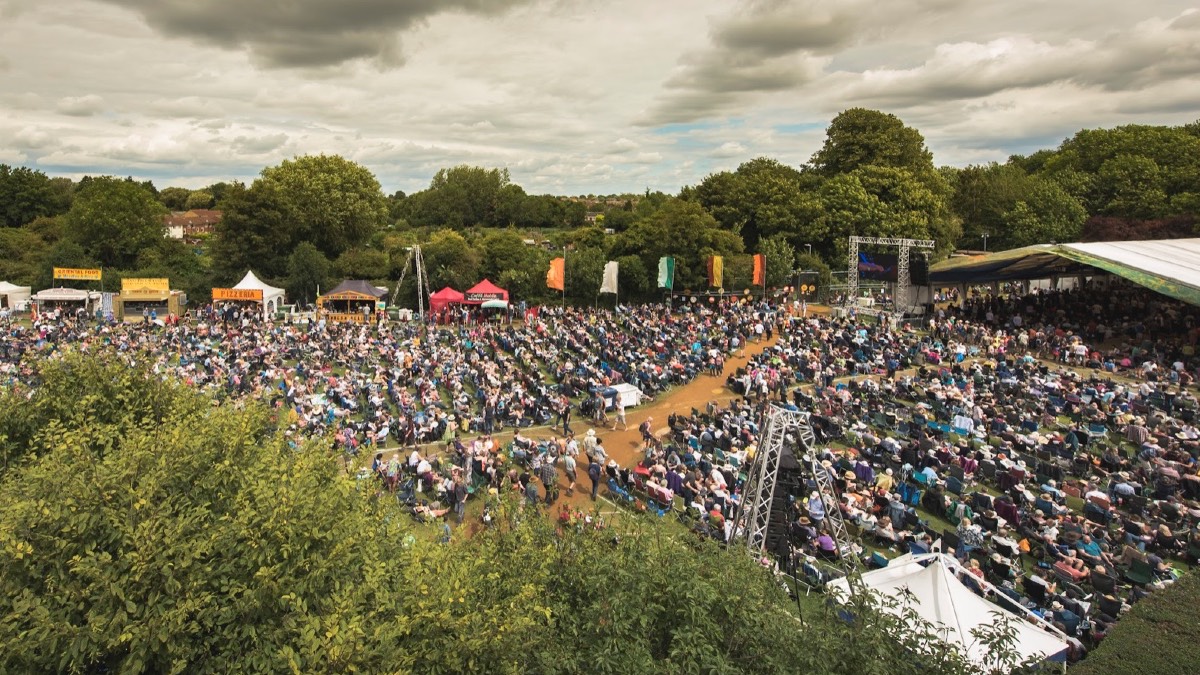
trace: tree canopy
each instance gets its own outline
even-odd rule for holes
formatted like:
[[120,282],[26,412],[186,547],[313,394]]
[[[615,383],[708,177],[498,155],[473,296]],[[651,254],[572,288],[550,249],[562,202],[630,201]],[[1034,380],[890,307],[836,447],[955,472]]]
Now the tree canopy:
[[68,234],[103,266],[122,268],[134,265],[141,250],[158,245],[165,235],[165,225],[163,220],[166,210],[143,185],[126,179],[104,176],[90,180],[81,186],[70,209],[63,217]]

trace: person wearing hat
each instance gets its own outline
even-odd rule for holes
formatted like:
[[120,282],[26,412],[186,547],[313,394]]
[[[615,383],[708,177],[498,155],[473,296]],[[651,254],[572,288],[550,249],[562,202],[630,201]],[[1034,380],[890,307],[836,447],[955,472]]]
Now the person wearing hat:
[[592,501],[597,501],[598,489],[602,479],[603,473],[603,469],[600,463],[593,458],[589,458],[589,462],[587,472],[592,485],[591,496]]
[[878,475],[875,482],[875,486],[876,490],[886,493],[890,493],[895,484],[895,480],[893,476],[893,470],[889,468],[883,473]]
[[826,514],[824,501],[817,491],[812,491],[807,502],[807,513],[817,529],[821,529],[823,525],[824,519]]

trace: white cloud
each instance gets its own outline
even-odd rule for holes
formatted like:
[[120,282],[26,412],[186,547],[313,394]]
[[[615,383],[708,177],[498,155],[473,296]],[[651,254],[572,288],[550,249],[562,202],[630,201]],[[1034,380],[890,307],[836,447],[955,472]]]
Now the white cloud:
[[83,117],[93,115],[101,111],[103,105],[103,101],[102,97],[92,94],[81,96],[70,96],[61,98],[57,103],[56,109],[59,113],[70,116],[76,116]]

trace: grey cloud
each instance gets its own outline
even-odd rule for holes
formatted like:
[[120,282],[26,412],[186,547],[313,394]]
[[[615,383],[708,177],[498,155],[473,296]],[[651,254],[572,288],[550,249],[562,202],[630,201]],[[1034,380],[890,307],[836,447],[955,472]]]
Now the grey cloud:
[[713,41],[726,50],[770,56],[778,56],[802,50],[818,51],[822,52],[854,42],[858,21],[848,12],[825,13],[804,8],[790,8],[782,13],[758,13],[732,19],[713,30]]
[[268,67],[313,68],[337,65],[355,59],[371,59],[382,66],[395,66],[402,62],[398,34],[438,14],[452,12],[489,15],[501,12],[528,0],[292,0],[286,3],[238,0],[102,0],[134,11],[141,15],[151,27],[169,36],[181,37],[229,49],[247,49],[256,62]]
[[70,116],[84,117],[94,115],[102,110],[103,100],[99,95],[86,95],[77,97],[66,97],[59,99],[56,105],[56,109],[59,113]]
[[278,149],[287,142],[289,136],[285,133],[279,133],[255,137],[241,136],[236,137],[230,144],[235,151],[245,154],[263,154]]
[[1075,39],[1057,43],[1040,42],[1024,37],[998,39],[987,43],[942,44],[929,59],[914,68],[899,70],[884,69],[862,73],[842,73],[836,78],[848,84],[841,98],[875,105],[907,107],[940,101],[980,99],[1006,91],[1069,84],[1115,92],[1140,91],[1157,84],[1189,77],[1200,70],[1200,12],[1187,12],[1173,20],[1153,20],[1088,41]]

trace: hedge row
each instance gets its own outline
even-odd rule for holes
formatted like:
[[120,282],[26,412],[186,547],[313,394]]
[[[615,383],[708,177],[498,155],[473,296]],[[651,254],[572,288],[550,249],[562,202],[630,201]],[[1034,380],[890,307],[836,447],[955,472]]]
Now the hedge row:
[[1099,647],[1078,665],[1070,669],[1072,675],[1154,675],[1191,674],[1200,672],[1200,574],[1194,571],[1185,575],[1175,583],[1140,602],[1119,622]]

